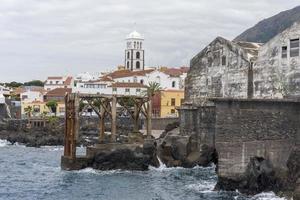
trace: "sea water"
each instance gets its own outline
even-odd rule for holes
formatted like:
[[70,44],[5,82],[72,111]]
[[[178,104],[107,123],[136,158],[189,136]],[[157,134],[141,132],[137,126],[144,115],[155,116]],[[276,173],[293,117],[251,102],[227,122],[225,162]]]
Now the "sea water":
[[[12,145],[6,141],[0,140],[0,200],[38,200],[42,199],[49,200],[107,200],[177,200],[181,199],[186,200],[199,200],[203,199],[212,200],[277,200],[282,199],[271,193],[262,193],[255,196],[248,197],[237,192],[214,191],[213,189],[217,181],[217,177],[213,166],[208,168],[196,167],[192,169],[176,168],[166,168],[163,164],[158,168],[150,167],[149,171],[142,172],[136,171],[123,171],[119,170],[107,171],[99,171],[89,168],[77,171],[68,172],[60,169],[60,158],[63,152],[63,147],[48,147],[36,148],[26,147],[22,145]],[[78,148],[79,153],[84,153],[84,148]]]

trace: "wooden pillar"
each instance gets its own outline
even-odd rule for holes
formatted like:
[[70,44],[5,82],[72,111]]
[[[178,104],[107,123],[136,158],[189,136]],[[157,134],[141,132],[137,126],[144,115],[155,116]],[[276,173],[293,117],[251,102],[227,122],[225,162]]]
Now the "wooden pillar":
[[133,113],[134,119],[134,127],[133,132],[138,132],[139,131],[138,128],[138,123],[139,113],[138,108],[139,110],[139,104],[138,106],[139,102],[135,102],[134,107],[134,115]]
[[115,95],[113,95],[112,98],[111,114],[111,142],[116,142],[116,122],[117,112],[116,114],[117,110],[116,106],[117,102],[117,99]]
[[100,109],[100,119],[99,130],[100,128],[99,137],[99,143],[103,143],[105,138],[105,109],[102,107],[105,105],[101,104]]
[[73,103],[74,101],[73,114],[73,124],[72,129],[73,129],[72,133],[71,146],[71,158],[76,158],[76,150],[77,142],[79,135],[79,99],[77,95],[78,94],[73,94],[73,99],[74,97]]
[[151,98],[150,98],[147,104],[148,104],[147,109],[147,138],[149,139],[151,138],[152,126],[151,120],[152,118],[152,102]]
[[70,156],[70,151],[69,136],[70,122],[69,117],[70,119],[70,114],[69,110],[70,112],[69,99],[69,95],[66,95],[65,98],[65,122],[64,139],[64,156]]

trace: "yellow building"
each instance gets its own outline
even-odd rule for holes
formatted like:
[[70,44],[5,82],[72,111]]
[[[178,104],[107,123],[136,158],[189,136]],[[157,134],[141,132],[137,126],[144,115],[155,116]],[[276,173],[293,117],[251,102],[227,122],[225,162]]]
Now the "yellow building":
[[158,94],[155,100],[154,98],[153,113],[154,117],[163,117],[161,118],[168,117],[178,117],[178,112],[175,107],[179,107],[183,101],[184,97],[184,90],[162,90],[159,95]]
[[[24,118],[28,117],[28,110],[26,113],[27,108],[31,107],[31,109],[30,116],[35,117],[41,117],[43,114],[52,115],[50,114],[54,115],[55,114],[51,113],[49,109],[46,104],[48,103],[46,102],[37,101],[27,102],[25,101],[21,103],[21,112],[22,118]],[[58,102],[56,113],[57,116],[63,116],[65,113],[65,104],[62,102]]]

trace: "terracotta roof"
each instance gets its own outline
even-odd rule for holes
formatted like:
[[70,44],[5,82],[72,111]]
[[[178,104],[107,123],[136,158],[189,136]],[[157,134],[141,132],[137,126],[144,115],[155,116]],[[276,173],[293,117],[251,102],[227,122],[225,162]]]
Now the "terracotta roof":
[[113,79],[126,77],[137,76],[145,76],[145,75],[154,71],[154,69],[149,69],[147,70],[134,71],[126,70],[121,70],[115,71],[104,76],[105,77],[109,77]]
[[168,89],[166,90],[162,90],[162,92],[184,92],[184,90],[178,90],[172,89]]
[[48,92],[47,92],[46,96],[50,96],[51,98],[51,96],[58,97],[58,96],[60,97],[65,96],[66,93],[68,93],[68,94],[72,92],[72,89],[70,88],[57,88],[52,90]]
[[51,76],[53,77],[49,77],[46,79],[50,80],[63,79],[63,77],[61,76]]
[[113,81],[111,77],[107,76],[104,76],[100,78],[100,81]]
[[187,67],[182,67],[180,68],[161,68],[160,71],[170,76],[177,77],[183,74],[184,73],[188,73],[186,72],[190,69]]
[[117,82],[115,83],[114,83],[110,86],[108,87],[116,87],[116,88],[120,87],[123,88],[121,87],[130,88],[146,88],[148,87],[140,83],[136,83],[122,82]]
[[39,92],[43,94],[45,94],[47,92],[43,87],[35,86],[21,86],[23,87],[19,87],[13,90],[13,93],[18,95],[19,94],[23,93],[27,91],[30,91]]
[[73,77],[69,76],[69,78],[68,76],[64,82],[64,85],[70,85],[72,81]]

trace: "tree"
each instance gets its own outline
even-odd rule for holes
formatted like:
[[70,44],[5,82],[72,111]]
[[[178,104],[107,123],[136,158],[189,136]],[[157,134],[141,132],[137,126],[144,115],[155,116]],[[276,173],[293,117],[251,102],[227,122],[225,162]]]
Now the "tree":
[[43,87],[44,86],[44,82],[39,80],[31,80],[33,81],[26,82],[25,81],[24,86],[38,86]]
[[151,136],[151,131],[152,123],[151,125],[152,111],[152,100],[153,96],[154,96],[163,88],[161,88],[159,83],[155,82],[149,82],[146,92],[146,96],[150,99],[148,99],[148,104],[147,121],[147,137],[150,138]]
[[55,114],[56,117],[56,114],[58,104],[57,101],[53,100],[49,100],[51,101],[48,101],[46,105],[50,110],[51,112]]
[[33,110],[32,106],[27,106],[29,107],[24,108],[24,111],[28,118],[32,118],[31,117]]

